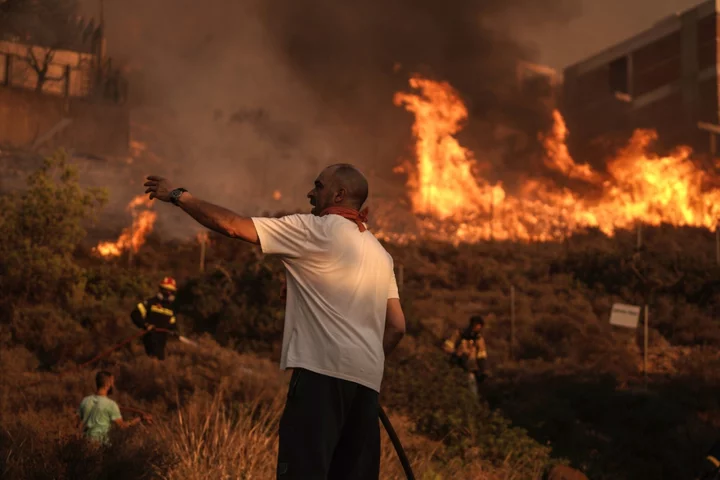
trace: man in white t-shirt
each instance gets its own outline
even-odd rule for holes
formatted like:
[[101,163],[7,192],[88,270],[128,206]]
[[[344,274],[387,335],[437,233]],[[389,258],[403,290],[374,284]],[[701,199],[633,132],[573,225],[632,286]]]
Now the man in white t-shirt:
[[293,368],[285,409],[280,424],[280,439],[277,474],[279,479],[371,479],[379,477],[380,437],[378,419],[378,397],[383,374],[385,357],[399,342],[405,333],[405,319],[400,305],[392,258],[366,228],[364,212],[359,211],[368,197],[368,185],[364,176],[351,164],[338,164],[326,168],[318,177],[308,196],[313,207],[311,214],[291,215],[281,218],[249,218],[193,197],[184,188],[172,188],[167,180],[151,175],[145,184],[150,197],[174,203],[203,225],[222,234],[260,245],[265,254],[279,254],[285,266],[287,279],[287,300],[281,362],[281,369]]

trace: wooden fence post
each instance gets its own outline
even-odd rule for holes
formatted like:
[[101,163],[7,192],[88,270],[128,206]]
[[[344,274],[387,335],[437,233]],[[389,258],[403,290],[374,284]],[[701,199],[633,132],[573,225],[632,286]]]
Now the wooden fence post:
[[515,289],[514,285],[511,285],[510,290],[510,301],[511,319],[510,342],[510,355],[512,361],[515,357],[515,303]]

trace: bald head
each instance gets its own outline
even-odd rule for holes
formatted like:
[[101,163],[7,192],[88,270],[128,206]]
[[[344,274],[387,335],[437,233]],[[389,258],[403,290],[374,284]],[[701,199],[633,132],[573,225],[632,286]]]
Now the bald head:
[[334,206],[342,206],[359,210],[368,198],[368,183],[365,177],[357,168],[350,164],[335,164],[324,169],[316,179],[314,188],[307,194],[313,207],[312,213],[320,215],[325,209]]
[[338,164],[328,167],[331,176],[335,190],[345,190],[345,202],[347,205],[359,210],[367,199],[369,189],[367,179],[357,168],[350,164]]

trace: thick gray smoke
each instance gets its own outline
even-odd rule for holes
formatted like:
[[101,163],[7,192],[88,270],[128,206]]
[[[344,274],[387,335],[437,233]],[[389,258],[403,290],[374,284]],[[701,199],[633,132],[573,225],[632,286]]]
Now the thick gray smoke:
[[407,88],[408,75],[418,72],[435,79],[449,81],[462,95],[470,111],[470,118],[463,134],[463,143],[472,147],[482,160],[482,152],[497,147],[497,128],[514,129],[534,135],[548,123],[547,109],[538,90],[526,91],[524,95],[518,95],[516,72],[518,60],[533,60],[537,53],[530,45],[521,45],[504,33],[511,24],[516,29],[525,25],[564,20],[575,10],[560,0],[538,2],[534,0],[457,0],[450,2],[431,0],[373,0],[358,2],[329,2],[320,0],[264,1],[263,18],[265,27],[293,70],[323,101],[324,111],[341,119],[348,129],[359,132],[367,148],[355,149],[378,166],[396,159],[398,146],[405,147],[408,142],[408,120],[403,112],[391,103],[393,92]]
[[[507,160],[529,145],[511,146],[499,138],[499,130],[524,132],[529,139],[548,122],[547,111],[535,92],[520,97],[515,86],[517,60],[535,58],[534,48],[516,42],[502,32],[532,23],[565,21],[574,10],[562,0],[456,0],[447,3],[434,0],[373,0],[357,1],[281,0],[104,0],[109,53],[129,66],[136,132],[162,160],[146,169],[167,174],[199,194],[246,213],[306,206],[304,196],[318,170],[325,164],[341,161],[357,163],[372,176],[393,184],[392,167],[410,150],[412,116],[392,103],[394,92],[407,89],[408,76],[416,72],[450,83],[461,92],[471,114],[461,140],[474,150],[479,160],[491,160],[500,171],[522,163]],[[97,5],[94,0],[83,0],[86,12],[97,15]],[[275,189],[282,191],[282,201],[272,200]]]

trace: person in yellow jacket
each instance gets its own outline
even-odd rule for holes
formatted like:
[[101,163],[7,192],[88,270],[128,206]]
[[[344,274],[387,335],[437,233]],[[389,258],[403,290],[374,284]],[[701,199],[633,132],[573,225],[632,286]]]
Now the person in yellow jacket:
[[487,350],[483,334],[484,320],[480,315],[476,315],[470,318],[470,322],[467,328],[462,331],[458,329],[445,341],[443,347],[445,352],[449,354],[452,363],[461,367],[468,373],[470,387],[472,392],[477,395],[478,387],[487,377]]
[[173,305],[177,288],[175,279],[166,276],[159,286],[159,291],[157,295],[137,304],[135,308],[131,313],[131,318],[134,324],[149,331],[143,338],[146,354],[159,360],[165,360],[165,349],[169,332],[177,333],[177,325]]

